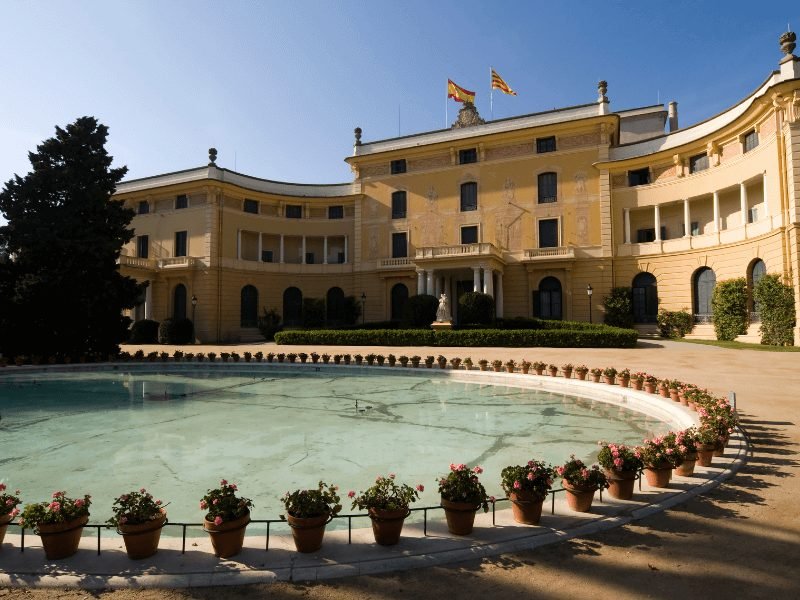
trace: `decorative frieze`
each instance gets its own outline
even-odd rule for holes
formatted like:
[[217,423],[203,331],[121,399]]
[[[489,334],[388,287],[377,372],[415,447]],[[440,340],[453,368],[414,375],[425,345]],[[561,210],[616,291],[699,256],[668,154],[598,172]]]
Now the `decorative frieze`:
[[558,137],[558,150],[569,150],[581,147],[596,146],[601,143],[601,133],[587,133],[578,135],[563,137]]
[[533,153],[533,142],[528,142],[525,143],[486,148],[485,154],[486,160],[495,160],[511,158],[521,156],[529,155]]
[[390,167],[389,163],[374,165],[362,166],[360,170],[360,174],[362,178],[379,177],[384,176],[388,176],[390,173]]
[[439,154],[437,155],[421,158],[407,160],[408,171],[419,171],[445,167],[450,166],[451,162],[450,156],[447,154]]

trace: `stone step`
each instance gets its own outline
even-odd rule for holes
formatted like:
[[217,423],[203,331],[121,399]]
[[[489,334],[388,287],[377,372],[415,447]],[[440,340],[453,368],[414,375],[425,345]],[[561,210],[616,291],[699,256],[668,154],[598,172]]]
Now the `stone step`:
[[696,323],[691,332],[685,336],[688,339],[711,340],[716,340],[716,334],[712,323]]
[[759,344],[761,343],[760,322],[754,322],[750,324],[746,333],[737,337],[735,341],[739,342],[748,343]]
[[646,323],[642,324],[635,324],[634,328],[638,331],[638,337],[641,339],[660,339],[661,337],[660,331],[657,325],[652,323]]

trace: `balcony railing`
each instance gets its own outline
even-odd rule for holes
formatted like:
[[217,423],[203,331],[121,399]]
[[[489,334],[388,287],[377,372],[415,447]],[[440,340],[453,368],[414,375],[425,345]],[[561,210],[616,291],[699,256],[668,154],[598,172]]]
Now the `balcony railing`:
[[425,247],[418,248],[416,251],[416,259],[425,259],[451,257],[476,256],[492,256],[501,257],[501,251],[491,243],[473,243],[447,246]]
[[120,255],[118,262],[119,265],[133,268],[158,269],[193,268],[201,264],[200,260],[194,257],[147,258],[143,258]]
[[575,258],[574,248],[570,247],[548,247],[544,248],[524,249],[524,260],[548,260],[559,259],[570,260]]
[[394,269],[403,269],[411,267],[411,259],[407,257],[400,257],[398,258],[389,258],[379,259],[377,264],[377,268],[381,270]]

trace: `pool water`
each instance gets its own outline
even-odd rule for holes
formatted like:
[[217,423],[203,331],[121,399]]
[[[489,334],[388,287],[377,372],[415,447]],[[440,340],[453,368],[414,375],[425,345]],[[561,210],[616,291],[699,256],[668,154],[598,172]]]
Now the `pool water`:
[[22,491],[23,502],[45,501],[54,490],[66,490],[70,496],[93,494],[92,523],[108,519],[115,496],[144,486],[168,505],[170,521],[200,522],[204,513],[197,506],[205,491],[223,478],[238,484],[242,494],[254,500],[253,518],[275,518],[284,511],[279,498],[287,490],[315,486],[320,479],[340,485],[345,513],[351,511],[345,493],[366,489],[379,474],[396,473],[399,481],[424,485],[423,504],[438,504],[436,478],[446,473],[451,462],[483,465],[482,481],[490,494],[501,496],[500,473],[503,467],[536,458],[559,465],[573,453],[588,463],[595,461],[598,439],[638,444],[646,435],[667,431],[667,424],[621,407],[563,395],[508,386],[467,383],[421,374],[320,372],[271,369],[261,371],[211,370],[207,372],[185,370],[47,373],[0,378],[0,480]]

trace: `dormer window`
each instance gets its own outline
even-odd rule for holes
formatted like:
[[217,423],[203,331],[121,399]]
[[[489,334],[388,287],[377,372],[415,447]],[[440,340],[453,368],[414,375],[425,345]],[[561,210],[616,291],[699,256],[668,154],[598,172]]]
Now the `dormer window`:
[[556,151],[556,140],[555,136],[548,136],[550,137],[538,138],[536,140],[536,149],[537,153],[543,153],[552,152]]
[[390,166],[391,174],[399,174],[406,173],[407,169],[406,160],[404,159],[399,159],[397,160],[392,160]]
[[477,162],[477,150],[474,148],[459,150],[459,164],[468,164]]
[[743,140],[744,154],[754,149],[759,145],[758,133],[754,130],[746,134],[745,135]]

